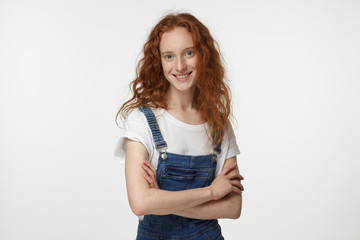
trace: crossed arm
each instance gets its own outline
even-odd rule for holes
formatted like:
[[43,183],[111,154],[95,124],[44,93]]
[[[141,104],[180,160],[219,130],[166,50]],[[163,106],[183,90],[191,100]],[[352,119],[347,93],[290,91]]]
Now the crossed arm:
[[145,148],[141,143],[127,140],[126,145],[126,160],[125,169],[127,190],[130,207],[136,216],[151,214],[161,215],[174,214],[186,217],[201,219],[230,218],[236,218],[240,217],[242,201],[241,192],[243,188],[240,182],[243,178],[238,171],[235,157],[226,160],[222,171],[208,187],[178,191],[168,191],[162,190],[156,187],[156,176],[152,167],[148,162],[148,154]]

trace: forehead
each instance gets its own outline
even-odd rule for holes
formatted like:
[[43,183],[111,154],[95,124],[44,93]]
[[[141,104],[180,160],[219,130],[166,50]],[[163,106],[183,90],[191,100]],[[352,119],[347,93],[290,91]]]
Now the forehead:
[[170,31],[166,32],[163,33],[161,37],[160,44],[160,52],[172,52],[181,51],[187,48],[194,47],[192,36],[190,32],[185,28],[181,27],[176,27]]

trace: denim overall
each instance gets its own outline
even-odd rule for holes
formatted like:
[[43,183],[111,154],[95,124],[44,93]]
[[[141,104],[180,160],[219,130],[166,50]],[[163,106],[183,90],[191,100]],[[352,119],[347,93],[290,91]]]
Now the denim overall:
[[[141,106],[140,111],[144,113],[151,130],[156,149],[160,152],[157,169],[157,180],[159,188],[170,191],[177,191],[196,188],[208,187],[214,179],[217,163],[217,157],[220,153],[221,149],[221,143],[216,146],[213,154],[198,156],[183,155],[166,152],[167,144],[163,138],[154,114],[151,110],[145,107]],[[161,239],[166,240],[219,240],[224,239],[221,234],[221,229],[217,219],[209,220],[192,219],[171,214],[169,215],[145,215],[144,219],[139,221],[137,236],[137,240]]]

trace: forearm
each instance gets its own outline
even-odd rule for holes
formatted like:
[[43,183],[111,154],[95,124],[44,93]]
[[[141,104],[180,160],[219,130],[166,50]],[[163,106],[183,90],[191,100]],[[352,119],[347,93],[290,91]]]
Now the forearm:
[[181,191],[167,191],[153,188],[143,191],[141,195],[135,197],[130,203],[131,207],[136,215],[146,215],[150,214],[163,215],[171,214],[175,212],[180,212],[186,209],[190,209],[197,206],[214,199],[213,195],[211,191],[208,187],[202,188],[192,189]]
[[[163,215],[172,214],[176,212],[180,213],[186,209],[190,209],[210,201],[221,199],[231,192],[241,194],[241,190],[242,186],[240,182],[242,176],[238,174],[236,162],[236,158],[232,158],[232,161],[227,160],[221,172],[212,182],[210,186],[202,188],[198,188],[180,191],[166,191],[150,186],[146,179],[155,179],[150,182],[156,181],[156,172],[152,165],[146,159],[148,155],[145,148],[140,143],[127,141],[125,172],[128,196],[131,209],[137,215],[150,215],[148,214]],[[205,213],[207,204],[198,210]],[[230,198],[230,202],[235,201]]]
[[[191,208],[186,208],[175,212],[174,214],[186,217],[198,219],[209,219],[228,218],[235,219],[239,218],[241,214],[242,202],[242,193],[231,192],[224,197],[218,200],[209,201],[207,202]],[[229,159],[225,161],[224,167],[236,162],[236,158],[234,157]],[[239,172],[237,168],[236,168],[235,172]],[[243,188],[241,185],[241,191]]]
[[212,219],[227,218],[236,219],[240,217],[242,204],[242,194],[230,193],[225,197],[219,200],[215,200],[209,201],[194,207],[188,208],[183,209],[175,212],[173,214],[185,217],[205,220]]
[[163,215],[170,214],[176,211],[182,210],[186,208],[191,208],[217,198],[217,194],[208,187],[178,191],[167,191],[155,188],[151,188],[148,183],[143,177],[146,172],[141,167],[148,157],[147,151],[143,145],[137,142],[127,141],[125,172],[128,197],[130,206],[133,212],[137,215],[146,215],[150,214]]

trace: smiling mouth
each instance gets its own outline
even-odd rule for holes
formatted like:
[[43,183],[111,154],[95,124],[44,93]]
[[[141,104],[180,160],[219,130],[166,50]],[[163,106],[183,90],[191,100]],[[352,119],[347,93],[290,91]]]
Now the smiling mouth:
[[188,78],[192,72],[188,72],[190,73],[180,74],[173,74],[173,76],[180,80],[183,80]]

